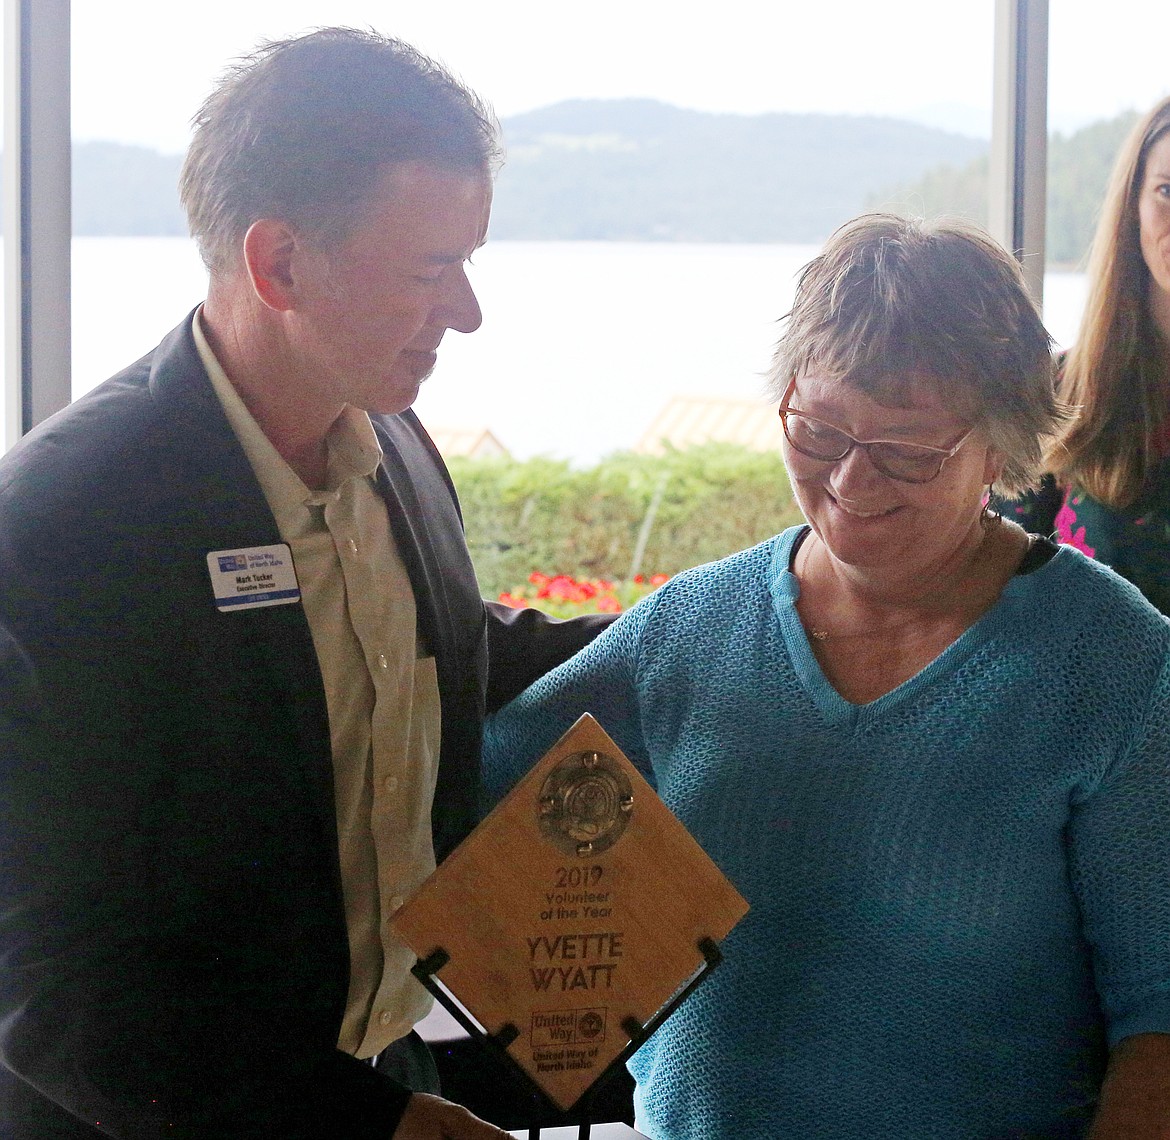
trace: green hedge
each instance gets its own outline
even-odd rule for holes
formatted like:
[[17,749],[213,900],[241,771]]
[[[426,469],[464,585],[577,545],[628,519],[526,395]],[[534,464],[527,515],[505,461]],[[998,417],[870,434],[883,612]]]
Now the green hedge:
[[526,581],[532,571],[622,581],[638,573],[674,573],[757,543],[800,519],[779,454],[758,453],[735,445],[710,444],[656,456],[620,452],[587,469],[573,469],[568,462],[539,458],[526,461],[454,458],[448,462],[460,496],[469,544],[483,593],[491,598]]

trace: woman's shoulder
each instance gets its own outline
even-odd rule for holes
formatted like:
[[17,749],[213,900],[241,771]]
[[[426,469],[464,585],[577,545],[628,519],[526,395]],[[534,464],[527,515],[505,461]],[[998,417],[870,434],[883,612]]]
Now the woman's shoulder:
[[1070,546],[1060,546],[1056,554],[1038,570],[1012,578],[1005,589],[1003,603],[990,616],[981,667],[1023,686],[1030,700],[1041,697],[1051,709],[1059,709],[1069,738],[1097,738],[1101,732],[1127,734],[1143,721],[1155,690],[1170,661],[1170,623],[1124,578]]
[[795,526],[756,545],[681,572],[670,579],[661,589],[665,597],[691,592],[742,590],[754,583],[766,586],[774,563],[787,557],[804,526]]
[[677,573],[623,615],[611,629],[615,636],[634,634],[637,638],[650,629],[669,623],[674,637],[689,624],[701,623],[706,629],[725,628],[759,608],[770,606],[770,587],[774,564],[786,561],[786,553],[802,527],[795,527],[751,547]]
[[1165,656],[1170,645],[1170,621],[1146,599],[1134,584],[1070,544],[1062,544],[1048,561],[1036,571],[1014,578],[1010,587],[1021,632],[1031,636],[1042,630],[1050,637],[1072,637],[1097,646],[1105,656],[1112,653]]

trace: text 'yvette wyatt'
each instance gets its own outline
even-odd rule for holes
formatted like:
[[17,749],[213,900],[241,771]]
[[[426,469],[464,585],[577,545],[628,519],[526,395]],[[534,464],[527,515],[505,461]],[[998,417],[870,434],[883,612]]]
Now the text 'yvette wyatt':
[[[620,932],[544,935],[526,938],[531,963],[530,969],[534,990],[541,991],[552,989],[557,991],[608,989],[612,987],[613,973],[623,955],[624,934]],[[568,965],[553,964],[563,962],[575,963]]]

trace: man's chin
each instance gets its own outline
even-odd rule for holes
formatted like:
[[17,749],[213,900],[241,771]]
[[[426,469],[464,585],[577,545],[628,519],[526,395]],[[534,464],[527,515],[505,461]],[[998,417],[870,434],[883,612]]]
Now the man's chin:
[[421,384],[432,374],[437,362],[437,351],[412,351],[404,354],[402,362],[406,370],[412,374],[416,384]]
[[428,372],[417,377],[401,376],[397,377],[369,401],[369,406],[365,409],[372,414],[393,415],[406,411],[414,404],[418,396],[420,387],[430,373]]

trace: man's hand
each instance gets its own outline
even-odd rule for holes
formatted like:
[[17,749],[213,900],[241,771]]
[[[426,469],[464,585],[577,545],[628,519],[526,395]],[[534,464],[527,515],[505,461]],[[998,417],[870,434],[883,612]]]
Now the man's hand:
[[483,1121],[460,1106],[428,1094],[414,1093],[409,1101],[391,1140],[510,1140],[507,1133]]
[[1090,1140],[1167,1140],[1170,1136],[1170,1034],[1146,1033],[1124,1038],[1111,1052],[1093,1127],[1089,1134]]

